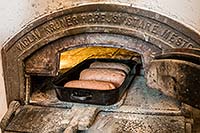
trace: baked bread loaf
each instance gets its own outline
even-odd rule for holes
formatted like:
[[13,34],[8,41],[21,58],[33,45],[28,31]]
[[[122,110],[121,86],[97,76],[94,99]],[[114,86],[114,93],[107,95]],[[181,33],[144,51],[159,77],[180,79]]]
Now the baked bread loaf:
[[87,89],[98,90],[110,90],[115,89],[115,87],[112,83],[104,81],[100,81],[84,80],[74,80],[67,82],[64,86],[64,87],[77,88]]
[[119,87],[123,82],[126,76],[126,75],[123,71],[114,69],[97,68],[91,68],[87,69],[84,69],[80,74],[80,75],[79,79],[82,80],[90,80],[105,81],[113,83],[116,86],[114,87]]
[[130,70],[130,68],[125,64],[121,63],[107,62],[100,62],[96,61],[98,62],[94,62],[90,64],[90,68],[107,68],[116,69],[123,70],[123,71],[127,73],[125,74],[128,74]]

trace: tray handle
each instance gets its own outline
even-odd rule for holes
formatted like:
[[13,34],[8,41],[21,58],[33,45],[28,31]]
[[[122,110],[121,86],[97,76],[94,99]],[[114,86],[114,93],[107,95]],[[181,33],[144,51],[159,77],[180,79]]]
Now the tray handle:
[[91,94],[88,94],[84,96],[80,96],[75,93],[72,93],[70,97],[71,97],[72,100],[78,100],[82,101],[89,100],[93,97],[92,96]]

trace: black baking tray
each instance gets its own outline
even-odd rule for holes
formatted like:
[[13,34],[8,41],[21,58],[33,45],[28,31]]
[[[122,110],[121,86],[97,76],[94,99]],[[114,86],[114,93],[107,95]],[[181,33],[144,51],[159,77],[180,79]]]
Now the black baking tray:
[[[58,99],[62,101],[70,102],[83,103],[91,104],[104,105],[110,105],[115,103],[120,100],[125,91],[129,86],[135,76],[137,63],[135,61],[131,60],[111,59],[101,59],[97,58],[99,59],[89,59],[85,60],[63,74],[59,75],[53,82],[53,86],[55,89],[57,96]],[[115,89],[111,90],[95,90],[78,88],[74,88],[64,87],[64,84],[69,81],[73,80],[77,80],[79,79],[79,75],[81,71],[89,67],[91,63],[96,62],[96,61],[101,62],[112,62],[123,63],[129,66],[131,71],[127,74],[125,79],[121,86]]]

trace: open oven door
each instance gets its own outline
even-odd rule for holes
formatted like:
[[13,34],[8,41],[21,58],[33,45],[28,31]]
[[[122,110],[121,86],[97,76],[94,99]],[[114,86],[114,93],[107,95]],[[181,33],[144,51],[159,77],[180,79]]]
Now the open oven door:
[[62,120],[64,120],[68,118],[67,112],[69,112],[69,109],[54,108],[37,106],[28,105],[20,106],[19,102],[15,101],[13,101],[9,106],[9,108],[5,116],[4,117],[1,122],[1,128],[3,131],[4,132],[22,132],[26,133],[41,132],[63,132],[66,127],[66,123],[63,123]]

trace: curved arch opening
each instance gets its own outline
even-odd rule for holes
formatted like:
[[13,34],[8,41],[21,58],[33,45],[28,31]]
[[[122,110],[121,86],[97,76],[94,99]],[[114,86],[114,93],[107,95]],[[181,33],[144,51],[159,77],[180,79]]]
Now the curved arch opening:
[[[86,60],[91,59],[115,59],[120,60],[135,61],[139,63],[137,64],[142,64],[141,58],[141,54],[138,53],[133,50],[127,50],[127,48],[123,48],[118,45],[114,45],[101,43],[102,44],[85,44],[76,46],[72,46],[65,49],[65,48],[61,50],[60,49],[58,53],[55,54],[59,55],[59,59],[57,60],[56,60],[59,67],[57,76],[40,75],[42,74],[32,71],[30,71],[30,64],[33,60],[37,60],[43,56],[40,55],[45,55],[49,52],[46,53],[41,49],[42,52],[38,51],[33,55],[39,55],[38,57],[29,57],[25,62],[26,73],[31,76],[30,77],[31,84],[30,87],[30,103],[41,105],[44,103],[49,106],[54,105],[57,103],[57,106],[61,106],[66,103],[58,100],[54,89],[51,85],[50,83],[57,77],[65,73],[80,63]],[[142,72],[144,72],[142,67],[141,65]],[[56,45],[56,43],[53,44]],[[29,68],[26,67],[28,66]]]
[[87,59],[98,58],[118,59],[131,60],[133,60],[137,58],[140,58],[140,56],[138,53],[131,51],[119,48],[100,46],[85,46],[87,47],[83,47],[74,49],[70,49],[66,51],[61,53],[60,56],[60,63],[59,70],[61,71],[65,71],[73,67],[83,61]]

